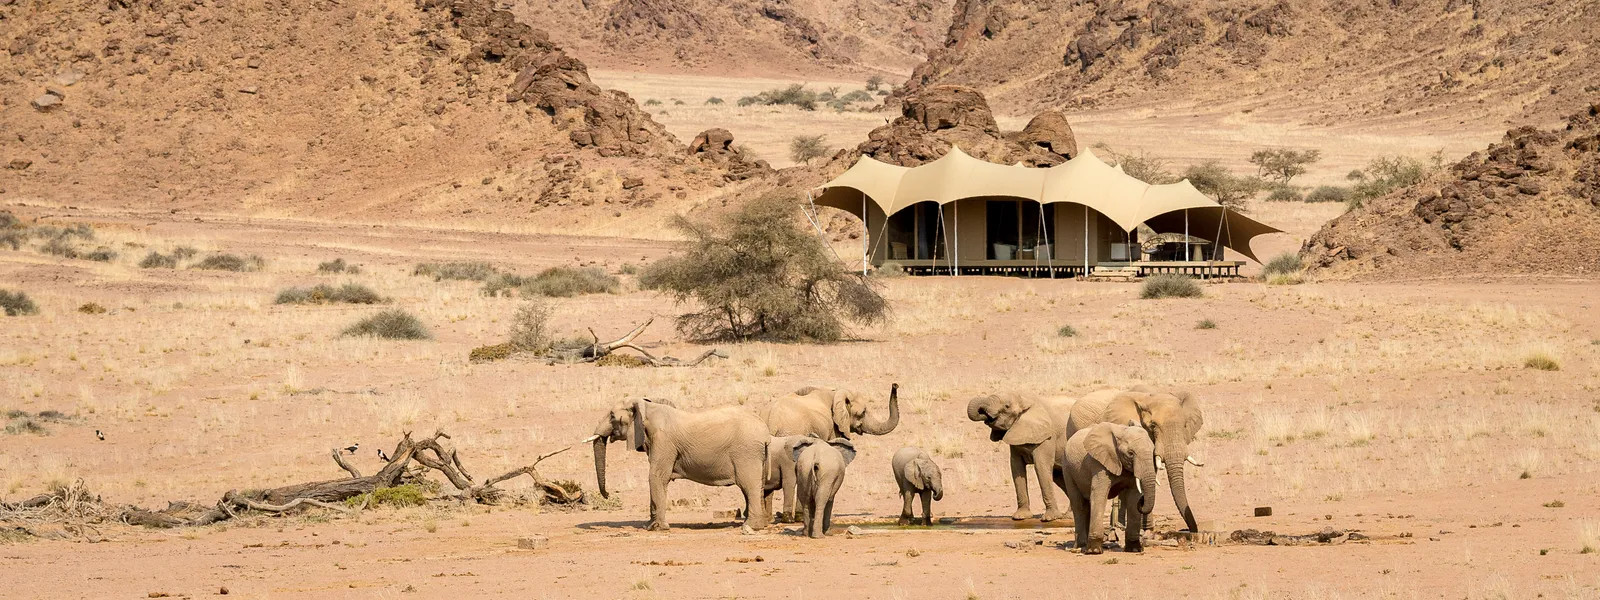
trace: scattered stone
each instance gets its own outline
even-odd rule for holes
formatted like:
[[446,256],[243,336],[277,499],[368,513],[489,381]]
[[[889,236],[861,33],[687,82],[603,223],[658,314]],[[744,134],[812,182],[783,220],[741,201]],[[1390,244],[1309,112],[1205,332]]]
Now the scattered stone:
[[851,536],[857,536],[864,535],[865,531],[858,526],[852,525],[847,528],[846,533]]
[[242,93],[253,95],[258,94],[258,86],[246,86],[239,89],[238,91]]
[[1007,548],[1014,549],[1019,549],[1023,547],[1023,543],[1016,541],[1006,541],[1004,543]]
[[644,185],[643,179],[638,177],[625,177],[622,182],[622,187],[625,189],[632,189],[640,187]]
[[1272,507],[1268,506],[1262,507],[1256,507],[1254,510],[1254,517],[1264,517],[1271,516],[1273,513]]
[[47,93],[35,98],[31,103],[34,108],[41,111],[49,111],[59,107],[62,103],[62,97]]
[[30,167],[32,163],[30,159],[16,158],[18,159],[13,159],[7,164],[7,168],[14,170],[24,170]]
[[74,69],[68,69],[59,73],[54,77],[54,81],[58,84],[64,86],[71,86],[81,80],[84,74]]
[[519,549],[530,550],[535,550],[544,548],[549,545],[549,539],[543,536],[531,536],[527,537],[518,538],[517,545]]
[[247,61],[246,66],[251,69],[259,69],[263,65],[261,58],[251,58]]

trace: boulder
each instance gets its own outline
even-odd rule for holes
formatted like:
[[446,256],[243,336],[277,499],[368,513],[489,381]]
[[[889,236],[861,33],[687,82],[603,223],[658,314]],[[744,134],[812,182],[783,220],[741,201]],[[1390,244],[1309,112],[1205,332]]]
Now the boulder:
[[723,128],[714,128],[703,131],[696,136],[689,146],[689,154],[693,155],[708,152],[720,153],[732,150],[732,144],[734,140],[732,133]]
[[902,104],[903,115],[919,124],[928,131],[936,131],[963,126],[973,127],[985,132],[998,133],[998,126],[986,101],[981,93],[971,87],[952,85],[941,85],[924,89],[906,98]]
[[1035,116],[1015,138],[1018,142],[1040,146],[1056,154],[1069,158],[1076,157],[1079,153],[1074,133],[1064,114],[1055,110],[1047,110]]

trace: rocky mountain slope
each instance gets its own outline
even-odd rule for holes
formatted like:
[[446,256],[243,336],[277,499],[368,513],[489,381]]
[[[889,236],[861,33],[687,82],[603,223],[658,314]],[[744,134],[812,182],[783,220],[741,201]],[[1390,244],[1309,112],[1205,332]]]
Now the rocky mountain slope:
[[1568,119],[1565,128],[1554,130],[1521,127],[1508,131],[1502,141],[1470,155],[1436,177],[1378,199],[1329,222],[1304,245],[1301,259],[1323,277],[1399,278],[1478,274],[1492,276],[1526,274],[1593,276],[1600,272],[1600,101]]
[[770,77],[786,75],[839,77],[844,74],[880,72],[902,75],[923,60],[928,50],[935,47],[948,22],[950,0],[523,0],[513,8],[520,19],[547,31],[572,52],[600,68]]
[[939,84],[966,84],[985,92],[994,104],[1024,113],[1043,108],[1170,106],[1277,114],[1312,125],[1381,124],[1429,127],[1482,123],[1552,122],[1587,101],[1600,85],[1600,0],[1303,0],[1206,0],[1194,3],[1171,0],[957,0],[944,44],[917,68],[904,90]]
[[166,209],[384,220],[502,220],[505,216],[541,213],[535,222],[552,226],[600,213],[647,210],[663,199],[681,198],[766,169],[724,144],[689,150],[620,92],[604,90],[590,82],[585,65],[487,0],[381,0],[353,4],[327,0],[247,0],[230,3],[190,0],[81,0],[48,6],[31,2],[0,2],[0,86],[0,130],[5,132],[0,202],[86,203]]

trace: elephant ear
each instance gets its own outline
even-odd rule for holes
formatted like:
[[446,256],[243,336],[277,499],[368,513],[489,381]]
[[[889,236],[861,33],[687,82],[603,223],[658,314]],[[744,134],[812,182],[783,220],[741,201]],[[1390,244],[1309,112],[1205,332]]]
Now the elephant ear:
[[645,435],[643,414],[644,412],[642,405],[649,400],[640,399],[634,402],[630,410],[631,412],[632,429],[630,438],[635,451],[644,452],[648,451],[649,445]]
[[856,456],[856,451],[853,444],[850,440],[843,438],[836,438],[827,442],[842,454],[846,465],[852,462]]
[[1041,444],[1056,434],[1055,423],[1048,410],[1038,407],[1028,399],[1019,396],[1012,399],[1005,410],[1020,412],[1002,438],[1009,445]]
[[835,429],[843,436],[847,436],[851,433],[854,421],[849,409],[847,394],[837,389],[826,393],[831,394],[831,412]]
[[1180,400],[1179,410],[1183,417],[1188,438],[1187,442],[1192,444],[1203,426],[1203,417],[1199,402],[1189,391],[1178,391],[1173,394]]
[[806,447],[821,441],[820,439],[813,437],[804,437],[795,441],[790,449],[790,454],[791,460],[797,463],[801,454]]
[[1115,437],[1111,428],[1103,425],[1091,429],[1085,436],[1084,444],[1087,454],[1098,462],[1113,476],[1121,476],[1123,469],[1121,460],[1117,451]]
[[672,401],[665,399],[650,398],[646,398],[645,400],[655,404],[659,404],[675,408],[678,408],[676,404]]
[[1107,405],[1100,417],[1100,422],[1122,423],[1131,421],[1143,424],[1149,409],[1145,406],[1148,402],[1150,395],[1144,392],[1123,392],[1115,396]]

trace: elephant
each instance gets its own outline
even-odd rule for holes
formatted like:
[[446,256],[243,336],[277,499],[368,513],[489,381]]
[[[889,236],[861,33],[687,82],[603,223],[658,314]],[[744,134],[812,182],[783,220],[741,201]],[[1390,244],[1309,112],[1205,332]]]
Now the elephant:
[[1011,516],[1016,521],[1032,516],[1027,487],[1027,466],[1033,464],[1045,507],[1043,521],[1052,521],[1063,517],[1050,482],[1063,486],[1055,466],[1059,441],[1063,441],[1067,420],[1076,400],[1069,397],[1040,397],[1024,394],[978,396],[969,401],[967,415],[971,421],[982,421],[991,428],[990,441],[1003,441],[1010,446],[1011,474],[1016,494],[1017,511]]
[[1127,515],[1124,550],[1130,552],[1142,552],[1139,536],[1145,519],[1153,509],[1156,474],[1154,446],[1146,431],[1133,422],[1123,425],[1100,423],[1077,431],[1061,445],[1058,459],[1074,518],[1076,547],[1084,554],[1101,554],[1105,536],[1105,516],[1109,498],[1120,497],[1123,507],[1137,506],[1138,510]]
[[804,438],[792,449],[797,473],[797,484],[804,521],[803,533],[810,538],[823,538],[831,528],[834,499],[843,482],[846,467],[854,459],[856,452],[852,442],[844,438],[835,438],[825,443],[815,438]]
[[606,484],[606,443],[628,439],[636,451],[645,452],[649,461],[650,515],[649,530],[669,531],[667,487],[671,480],[684,479],[711,486],[738,485],[745,497],[745,518],[742,528],[748,534],[765,527],[768,515],[760,510],[768,437],[765,427],[755,415],[737,406],[694,412],[680,409],[663,400],[638,399],[617,403],[597,424],[592,440],[598,488],[603,497],[610,497]]
[[912,505],[914,496],[920,496],[924,516],[922,525],[932,525],[931,510],[931,501],[943,501],[942,472],[925,451],[914,447],[903,447],[893,455],[891,463],[894,476],[903,501],[902,512],[898,521],[899,525],[915,524]]
[[[898,383],[891,385],[887,418],[875,418],[869,414],[864,398],[856,394],[831,388],[805,387],[774,403],[767,416],[768,432],[775,437],[798,436],[812,436],[825,440],[840,438],[850,439],[853,434],[885,435],[897,428],[899,419]],[[796,497],[795,482],[792,471],[780,471],[781,480],[777,484],[784,491],[784,505],[777,519],[793,521],[796,516]]]
[[[796,478],[794,450],[806,440],[819,440],[814,436],[793,436],[771,437],[768,447],[763,493],[763,508],[766,514],[771,514],[771,505],[772,495],[786,484],[791,488],[786,498],[795,498],[793,491]],[[777,516],[777,522],[794,521],[796,516],[791,512],[781,513]]]
[[1154,444],[1157,460],[1164,462],[1172,498],[1189,531],[1198,532],[1198,526],[1186,494],[1185,477],[1185,462],[1200,465],[1190,455],[1190,447],[1203,425],[1203,416],[1198,399],[1186,391],[1161,392],[1141,387],[1131,391],[1103,390],[1087,394],[1072,408],[1067,427],[1068,436],[1099,423],[1106,422],[1115,424],[1135,422],[1145,429]]

